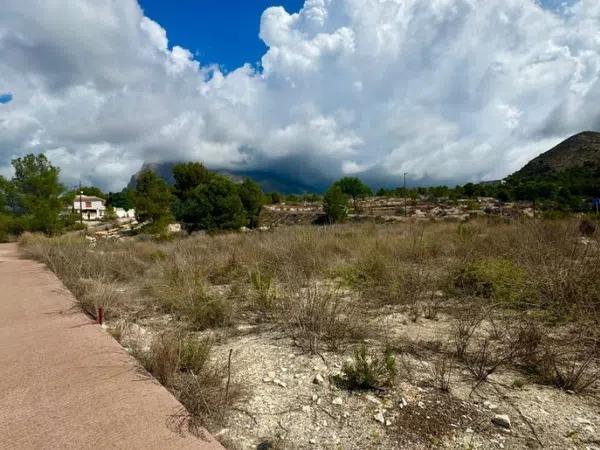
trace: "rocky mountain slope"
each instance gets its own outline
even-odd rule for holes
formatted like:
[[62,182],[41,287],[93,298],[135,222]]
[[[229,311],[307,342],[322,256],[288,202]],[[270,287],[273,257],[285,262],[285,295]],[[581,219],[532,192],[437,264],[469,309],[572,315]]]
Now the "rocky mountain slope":
[[600,167],[600,133],[591,131],[587,131],[572,136],[548,151],[538,156],[513,175],[517,177],[532,177],[552,175],[572,169],[583,168],[593,168]]

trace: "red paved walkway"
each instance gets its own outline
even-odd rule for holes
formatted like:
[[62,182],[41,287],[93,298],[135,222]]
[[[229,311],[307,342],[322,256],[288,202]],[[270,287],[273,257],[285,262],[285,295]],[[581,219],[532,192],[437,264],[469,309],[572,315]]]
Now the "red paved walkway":
[[110,448],[133,449],[222,449],[214,440],[206,441],[178,432],[174,417],[182,407],[165,388],[139,371],[133,358],[111,337],[75,307],[73,298],[56,277],[41,264],[20,258],[16,245],[0,245],[0,449],[59,449]]

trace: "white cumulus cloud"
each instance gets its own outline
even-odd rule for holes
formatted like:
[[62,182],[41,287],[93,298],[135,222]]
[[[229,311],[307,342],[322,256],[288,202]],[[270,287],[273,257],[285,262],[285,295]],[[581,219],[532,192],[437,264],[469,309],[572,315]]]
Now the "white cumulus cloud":
[[136,0],[3,0],[0,23],[0,92],[11,92],[13,101],[0,105],[0,173],[8,174],[11,159],[33,151],[43,151],[62,168],[66,183],[93,182],[110,189],[120,189],[143,163],[186,159],[201,160],[214,169],[271,171],[298,181],[322,183],[344,174],[357,174],[376,184],[397,182],[405,171],[412,179],[433,182],[476,180],[503,177],[571,133],[600,127],[600,3],[596,0],[576,0],[558,11],[545,9],[535,0],[307,0],[300,13],[290,14],[280,7],[268,8],[260,19],[260,37],[268,47],[259,70],[247,65],[227,74],[198,60],[185,48],[169,45],[167,31],[144,15]]

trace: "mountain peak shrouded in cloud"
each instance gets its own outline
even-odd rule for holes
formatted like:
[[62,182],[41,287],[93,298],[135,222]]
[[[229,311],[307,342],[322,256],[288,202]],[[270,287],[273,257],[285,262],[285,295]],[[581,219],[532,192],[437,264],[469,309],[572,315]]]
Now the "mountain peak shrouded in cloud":
[[201,65],[186,48],[169,45],[167,31],[145,16],[137,1],[77,0],[5,0],[0,18],[0,86],[9,86],[20,98],[5,111],[0,109],[0,171],[7,172],[11,159],[31,151],[44,151],[54,164],[61,165],[66,182],[97,183],[108,189],[120,189],[142,164],[197,159],[208,166],[236,172],[274,173],[303,185],[320,184],[346,174],[362,176],[372,184],[394,183],[403,172],[409,172],[412,180],[457,181],[501,178],[568,136],[584,129],[600,130],[600,47],[596,33],[600,24],[600,3],[595,0],[581,0],[567,4],[559,14],[534,0],[447,0],[434,2],[419,0],[306,0],[302,11],[293,15],[278,7],[268,8],[260,19],[260,37],[268,47],[259,70],[248,64],[224,75],[218,67]]

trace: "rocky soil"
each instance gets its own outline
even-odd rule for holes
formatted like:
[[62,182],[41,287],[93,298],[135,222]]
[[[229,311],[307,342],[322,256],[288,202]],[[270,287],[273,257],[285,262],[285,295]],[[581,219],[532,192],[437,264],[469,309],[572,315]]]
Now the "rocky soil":
[[[379,324],[386,340],[395,344],[397,352],[398,381],[393,388],[373,391],[349,391],[335,383],[344,362],[351,357],[352,347],[337,353],[309,354],[297,346],[293,340],[273,326],[246,324],[215,336],[214,358],[224,362],[232,348],[232,378],[245,386],[248,393],[243,402],[235,407],[222,427],[213,431],[230,449],[424,449],[437,448],[492,449],[548,448],[555,449],[600,449],[600,400],[593,394],[579,395],[554,388],[520,381],[520,375],[506,370],[491,375],[487,381],[474,389],[475,382],[468,371],[456,364],[450,374],[450,392],[442,392],[435,376],[436,350],[450,339],[450,319],[442,314],[435,320],[420,318],[413,322],[405,312],[390,310],[385,316],[373,318],[373,327]],[[158,325],[155,321],[126,327],[122,343],[146,342]],[[369,347],[381,345],[381,340],[366,340]]]

